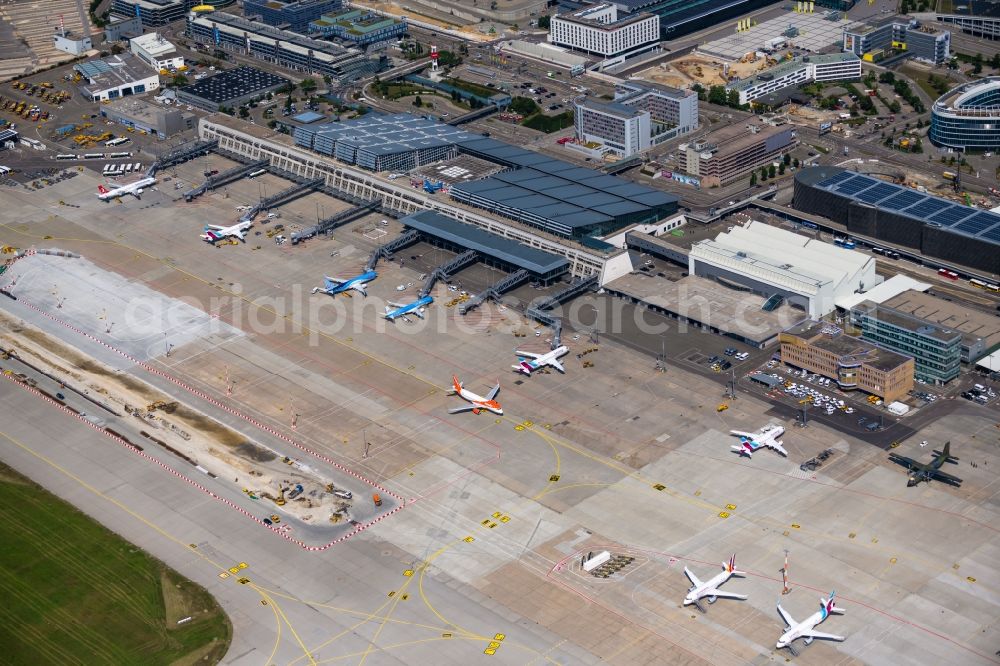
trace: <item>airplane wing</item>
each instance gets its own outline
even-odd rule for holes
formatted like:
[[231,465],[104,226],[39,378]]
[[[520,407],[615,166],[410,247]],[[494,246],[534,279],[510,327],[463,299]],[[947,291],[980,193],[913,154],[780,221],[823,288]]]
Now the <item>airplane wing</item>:
[[893,462],[911,468],[917,468],[921,465],[914,460],[908,457],[890,453],[888,459]]
[[219,231],[223,230],[225,227],[217,225],[206,224],[204,227],[204,230]]
[[330,285],[335,286],[339,286],[345,282],[345,280],[335,279],[337,278],[331,278],[328,276],[324,276],[325,281]]
[[784,456],[788,456],[787,450],[783,447],[781,443],[776,441],[768,442],[768,446],[778,452]]
[[390,302],[387,302],[388,305],[394,308],[400,308],[405,307],[406,304],[394,302],[388,301]]
[[686,567],[684,567],[684,572],[689,579],[693,585],[697,587],[702,585],[702,581],[697,578],[697,576]]
[[956,487],[961,487],[962,479],[940,471],[940,470],[933,471],[934,479]]
[[535,359],[539,358],[542,354],[517,350],[516,349],[515,354],[519,357]]
[[499,381],[488,393],[485,398],[486,401],[494,400],[500,389]]
[[753,440],[756,434],[755,433],[751,433],[732,430],[730,433],[732,435],[743,437]]
[[743,600],[748,599],[747,595],[740,594],[724,591],[717,588],[711,589],[703,592],[703,596],[709,597],[713,596],[721,598],[727,598]]
[[350,288],[366,296],[367,295],[366,288],[366,283],[354,283]]
[[778,613],[782,618],[786,625],[786,626],[790,628],[796,626],[797,623],[785,609],[779,603],[777,606]]
[[453,408],[448,410],[448,413],[452,414],[456,414],[461,413],[472,411],[475,407],[471,405],[461,407]]
[[828,633],[815,631],[816,630],[802,631],[802,637],[807,637],[831,640],[840,641],[844,641],[845,637]]
[[556,359],[549,360],[549,365],[557,369],[560,373],[565,373],[565,369],[563,365]]

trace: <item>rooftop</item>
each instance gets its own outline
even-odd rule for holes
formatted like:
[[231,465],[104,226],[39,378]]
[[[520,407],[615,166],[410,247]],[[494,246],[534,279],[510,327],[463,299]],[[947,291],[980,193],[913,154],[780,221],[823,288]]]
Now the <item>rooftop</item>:
[[770,68],[761,71],[750,77],[727,84],[727,88],[731,89],[742,90],[783,77],[791,73],[812,65],[818,65],[834,63],[859,61],[858,56],[851,52],[803,56],[784,61]]
[[[584,7],[584,8],[565,13],[559,14],[553,18],[593,28],[607,31],[614,30],[648,19],[655,15],[647,13],[628,14],[619,17],[618,7],[611,3],[602,3]],[[590,17],[597,13],[601,13],[611,9],[610,21],[605,21]]]
[[373,154],[393,154],[437,146],[455,145],[459,141],[477,136],[466,131],[425,117],[404,113],[392,114],[370,114],[346,122],[333,122],[296,128],[294,135],[296,144],[330,155],[334,154],[338,144],[362,149]]
[[433,181],[439,181],[449,186],[482,179],[503,169],[497,164],[468,155],[460,155],[455,158],[421,166],[410,173],[411,177],[418,179],[428,178]]
[[587,97],[583,101],[579,102],[579,106],[587,109],[622,118],[632,118],[640,116],[647,112],[641,109],[630,107],[617,102],[607,102],[595,98]]
[[141,35],[130,40],[130,43],[140,48],[148,53],[152,56],[157,57],[177,53],[174,45],[159,34],[154,32]]
[[637,97],[650,92],[658,93],[665,96],[677,99],[681,99],[698,94],[691,90],[684,90],[654,82],[642,80],[630,79],[616,82],[616,89],[623,91],[623,94],[617,94],[615,101],[620,102]]
[[108,107],[113,110],[127,115],[132,118],[136,119],[145,120],[151,123],[155,123],[160,116],[170,113],[182,113],[189,116],[192,115],[186,112],[182,112],[176,107],[166,107],[151,103],[142,99],[138,99],[134,97],[126,97],[109,102]]
[[676,281],[639,273],[632,273],[605,284],[605,289],[624,294],[656,307],[729,333],[734,333],[754,341],[765,343],[775,338],[791,323],[801,319],[804,313],[785,304],[769,312],[762,310],[765,298],[746,292],[725,288],[715,281],[695,276],[688,276]]
[[842,329],[827,322],[812,320],[806,320],[787,329],[784,334],[794,336],[807,342],[814,347],[828,351],[843,360],[859,361],[864,364],[882,371],[890,371],[900,366],[913,361],[911,357],[878,347],[861,339],[846,335]]
[[885,301],[883,304],[894,309],[961,332],[965,338],[983,339],[988,350],[1000,344],[1000,319],[992,314],[969,308],[953,301],[947,301],[931,294],[913,290],[900,293]]
[[249,95],[265,92],[284,85],[290,83],[288,79],[257,68],[246,66],[236,68],[217,73],[193,84],[182,87],[180,91],[218,104]]
[[110,88],[156,76],[155,72],[151,72],[147,63],[133,54],[124,53],[105,58],[76,64],[73,69],[87,79],[92,88]]
[[[732,124],[713,131],[705,138],[705,142],[708,146],[707,150],[714,153],[713,158],[721,159],[756,145],[772,136],[791,131],[788,126],[775,126],[764,123],[756,119],[750,119],[744,124]],[[688,150],[694,150],[701,152],[696,146],[701,144],[693,141],[688,144]],[[751,126],[754,130],[750,131]]]
[[569,264],[567,259],[488,232],[478,227],[463,223],[435,212],[424,210],[401,218],[400,222],[409,227],[466,248],[475,250],[483,254],[526,270],[537,275],[548,275],[561,270],[568,270]]
[[956,330],[942,327],[929,323],[925,320],[896,310],[883,304],[879,304],[872,301],[863,301],[854,307],[852,311],[866,314],[881,322],[900,328],[910,333],[945,344],[951,343],[961,338],[961,333]]
[[985,241],[1000,246],[1000,215],[953,202],[945,198],[920,193],[913,189],[838,167],[823,166],[801,169],[794,175],[797,182],[841,195],[885,212],[903,216],[931,226],[946,228],[952,232]]
[[926,291],[932,286],[928,283],[920,282],[905,274],[897,274],[866,292],[860,293],[854,293],[837,299],[836,306],[844,310],[849,310],[859,303],[866,300],[878,303],[884,303],[902,293],[913,290],[920,292]]

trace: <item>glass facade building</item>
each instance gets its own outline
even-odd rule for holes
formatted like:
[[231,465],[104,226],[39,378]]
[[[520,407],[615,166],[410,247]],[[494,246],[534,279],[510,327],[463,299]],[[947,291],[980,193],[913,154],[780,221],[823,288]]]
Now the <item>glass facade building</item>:
[[258,17],[261,22],[273,26],[285,26],[293,32],[304,33],[308,31],[310,22],[317,19],[325,14],[339,10],[342,5],[342,0],[300,0],[288,2],[284,0],[244,0],[244,15],[248,18]]
[[959,87],[940,97],[933,105],[929,138],[935,145],[964,150],[1000,150],[1000,77],[989,77]]
[[850,316],[852,324],[861,329],[863,339],[884,348],[912,357],[915,363],[915,374],[918,379],[937,384],[945,383],[959,376],[962,350],[962,335],[959,331],[938,326],[921,319],[870,301],[864,301],[851,309]]

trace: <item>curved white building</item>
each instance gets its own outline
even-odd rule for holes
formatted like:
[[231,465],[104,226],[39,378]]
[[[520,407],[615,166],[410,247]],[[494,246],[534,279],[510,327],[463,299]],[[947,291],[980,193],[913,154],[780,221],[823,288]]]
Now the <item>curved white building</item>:
[[942,96],[933,104],[929,137],[935,145],[966,150],[1000,150],[1000,77],[989,77],[957,87]]
[[883,278],[875,273],[875,259],[857,251],[845,249],[758,222],[752,222],[745,226],[737,226],[713,240],[704,240],[693,244],[689,256],[689,274],[712,278],[729,285],[751,291],[774,301],[775,306],[782,299],[791,305],[802,308],[811,318],[819,318],[834,310],[838,300],[855,293],[866,291],[882,282]]

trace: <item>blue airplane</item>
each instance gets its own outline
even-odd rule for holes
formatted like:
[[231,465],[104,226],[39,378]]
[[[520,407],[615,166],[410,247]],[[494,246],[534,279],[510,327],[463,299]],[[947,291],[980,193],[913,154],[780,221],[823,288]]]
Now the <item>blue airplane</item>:
[[422,319],[424,318],[423,310],[425,306],[433,303],[433,298],[429,296],[425,296],[416,300],[413,303],[405,304],[389,302],[385,309],[384,318],[391,321],[408,314],[413,314]]
[[343,293],[349,290],[355,290],[366,296],[366,289],[367,283],[375,279],[377,275],[376,271],[369,270],[355,277],[344,280],[324,276],[324,287],[314,287],[312,291],[313,295],[319,292],[333,296],[339,293]]

